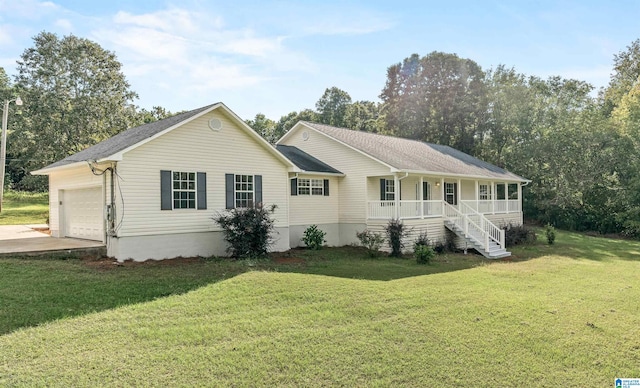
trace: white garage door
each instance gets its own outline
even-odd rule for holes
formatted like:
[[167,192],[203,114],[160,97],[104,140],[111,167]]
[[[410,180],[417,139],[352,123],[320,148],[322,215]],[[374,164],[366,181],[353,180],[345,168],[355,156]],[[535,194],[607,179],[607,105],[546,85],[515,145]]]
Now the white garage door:
[[63,206],[65,230],[65,236],[70,237],[102,241],[103,237],[102,189],[99,187],[85,189],[69,190],[64,190]]

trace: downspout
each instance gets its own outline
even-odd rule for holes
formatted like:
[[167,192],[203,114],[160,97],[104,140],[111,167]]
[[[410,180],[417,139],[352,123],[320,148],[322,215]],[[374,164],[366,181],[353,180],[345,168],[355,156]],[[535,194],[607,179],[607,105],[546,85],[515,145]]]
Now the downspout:
[[110,173],[110,201],[109,224],[110,222],[109,229],[109,235],[114,237],[116,236],[115,227],[116,212],[115,203],[115,183],[114,179],[116,166],[117,166],[117,162],[114,162],[110,168],[109,167]]

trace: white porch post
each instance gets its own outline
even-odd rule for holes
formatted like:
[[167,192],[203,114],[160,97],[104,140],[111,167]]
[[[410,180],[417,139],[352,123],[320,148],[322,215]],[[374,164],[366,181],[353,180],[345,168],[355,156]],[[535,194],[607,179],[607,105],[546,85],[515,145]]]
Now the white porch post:
[[477,180],[475,180],[475,192],[476,210],[479,214],[480,213],[480,209],[479,202],[480,201],[479,196],[479,181]]
[[424,178],[421,174],[420,178],[419,187],[419,196],[418,200],[420,201],[420,214],[421,218],[424,218],[424,187],[423,189],[424,183]]
[[491,183],[492,187],[492,191],[491,195],[492,201],[492,214],[495,214],[495,204],[497,193],[497,184],[494,182]]
[[446,200],[445,195],[445,190],[444,185],[445,187],[444,181],[444,177],[440,178],[441,197],[441,200],[444,201]]
[[521,213],[523,210],[522,191],[522,186],[521,182],[518,182],[517,185],[517,195],[519,203],[519,209],[518,209]]
[[400,194],[400,183],[401,185],[399,178],[397,174],[394,174],[394,201],[395,215],[395,219],[399,219],[399,215],[400,197],[399,192]]
[[462,191],[461,190],[461,179],[459,179],[458,178],[457,183],[457,204],[459,211],[461,208],[460,204],[462,199],[461,196]]

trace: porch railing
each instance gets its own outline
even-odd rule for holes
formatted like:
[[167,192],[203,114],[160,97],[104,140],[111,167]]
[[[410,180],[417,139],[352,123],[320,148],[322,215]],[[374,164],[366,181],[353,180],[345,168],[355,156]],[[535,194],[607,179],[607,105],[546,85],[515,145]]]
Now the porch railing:
[[443,201],[444,209],[444,216],[458,227],[466,237],[476,240],[483,248],[488,253],[491,242],[495,242],[500,248],[505,249],[505,239],[504,230],[500,229],[483,215],[476,211],[466,204],[462,202],[459,209]]
[[416,219],[442,216],[442,200],[417,201],[406,200],[398,201],[398,208],[396,213],[396,201],[368,201],[368,217],[371,219],[390,219],[394,218],[409,219]]
[[484,214],[505,213],[520,212],[521,210],[520,200],[464,200],[460,201],[474,211]]

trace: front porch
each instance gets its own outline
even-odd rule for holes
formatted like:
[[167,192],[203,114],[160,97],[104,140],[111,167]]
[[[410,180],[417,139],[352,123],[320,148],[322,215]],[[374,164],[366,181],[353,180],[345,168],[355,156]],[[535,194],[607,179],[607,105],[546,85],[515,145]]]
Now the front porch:
[[367,206],[367,219],[377,220],[400,219],[420,219],[442,217],[445,202],[464,214],[478,213],[486,215],[518,213],[522,212],[521,199],[522,186],[520,182],[506,182],[475,180],[417,175],[397,175],[386,177],[368,177]]

